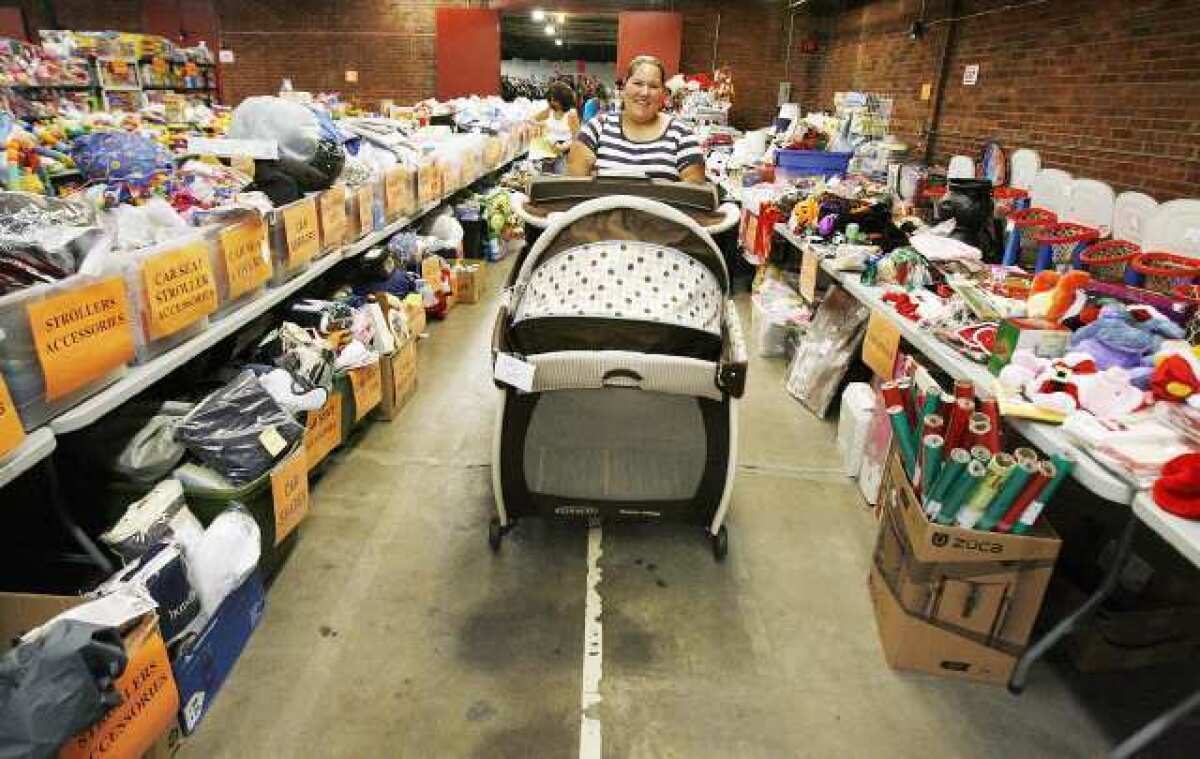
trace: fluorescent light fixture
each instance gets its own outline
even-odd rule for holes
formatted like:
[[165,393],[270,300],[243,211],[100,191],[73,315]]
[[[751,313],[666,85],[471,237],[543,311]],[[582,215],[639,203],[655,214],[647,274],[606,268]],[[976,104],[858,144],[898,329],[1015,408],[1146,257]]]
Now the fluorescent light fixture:
[[554,36],[556,33],[556,27],[552,24],[547,24],[544,29],[545,34],[548,36]]
[[564,44],[563,43],[562,39],[555,39],[555,45],[557,46],[561,46]]
[[533,21],[538,22],[544,21],[546,16],[545,11],[539,8],[535,8],[531,13],[531,17]]
[[562,12],[559,12],[555,14],[556,21],[561,25],[566,23],[566,14]]

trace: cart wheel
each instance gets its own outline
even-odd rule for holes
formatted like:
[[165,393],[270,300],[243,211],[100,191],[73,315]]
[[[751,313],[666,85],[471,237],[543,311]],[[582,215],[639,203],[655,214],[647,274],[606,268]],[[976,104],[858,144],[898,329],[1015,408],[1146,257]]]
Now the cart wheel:
[[723,561],[726,557],[728,553],[728,533],[726,528],[723,524],[716,534],[711,536],[712,546],[714,557],[718,562]]
[[498,518],[493,517],[489,523],[488,536],[488,544],[493,552],[498,552],[501,546],[502,539],[504,534],[504,530]]

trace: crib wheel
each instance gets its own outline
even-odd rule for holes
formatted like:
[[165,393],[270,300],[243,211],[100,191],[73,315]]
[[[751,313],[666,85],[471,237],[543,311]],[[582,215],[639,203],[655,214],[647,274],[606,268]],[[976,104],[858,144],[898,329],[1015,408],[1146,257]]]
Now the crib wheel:
[[726,528],[723,524],[716,534],[710,536],[712,543],[714,558],[719,562],[724,560],[728,553],[728,533]]
[[489,546],[493,552],[498,552],[500,548],[504,532],[504,530],[500,523],[499,518],[493,517],[489,523],[488,538],[488,542]]

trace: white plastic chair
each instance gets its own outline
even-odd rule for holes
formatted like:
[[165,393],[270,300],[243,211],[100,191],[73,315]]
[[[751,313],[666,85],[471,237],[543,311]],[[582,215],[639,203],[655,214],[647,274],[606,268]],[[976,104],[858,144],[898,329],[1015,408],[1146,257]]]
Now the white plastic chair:
[[1031,206],[1051,211],[1060,216],[1066,213],[1069,208],[1072,177],[1069,173],[1056,169],[1044,169],[1039,172],[1030,189],[1030,196]]
[[1148,195],[1139,192],[1127,191],[1117,196],[1114,205],[1112,229],[1112,238],[1141,245],[1148,220],[1158,207],[1157,201]]
[[1015,151],[1010,160],[1010,168],[1009,183],[1011,187],[1027,190],[1031,189],[1041,169],[1040,155],[1034,150],[1021,148]]
[[1184,199],[1171,201],[1161,204],[1149,218],[1143,231],[1142,248],[1148,252],[1166,252],[1200,258],[1200,200],[1192,199]]
[[964,155],[955,155],[950,160],[947,175],[948,179],[966,178],[971,179],[975,178],[975,166],[974,161],[971,157]]
[[1076,179],[1071,183],[1068,209],[1061,219],[1091,228],[1099,230],[1101,239],[1108,236],[1113,223],[1115,194],[1110,185],[1101,181],[1090,179]]

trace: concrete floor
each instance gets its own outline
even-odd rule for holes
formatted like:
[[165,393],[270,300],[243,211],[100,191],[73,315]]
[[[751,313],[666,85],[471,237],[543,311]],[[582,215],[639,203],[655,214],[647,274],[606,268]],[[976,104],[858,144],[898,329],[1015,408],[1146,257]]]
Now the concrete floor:
[[[484,535],[493,507],[489,463],[495,396],[488,370],[494,285],[488,302],[456,307],[421,346],[418,394],[394,423],[378,423],[335,460],[313,489],[313,508],[293,553],[274,581],[262,623],[198,733],[184,745],[184,757],[334,756],[487,757],[578,757],[587,533],[581,525],[526,521],[510,534],[498,556],[489,552]],[[781,361],[755,360],[741,419],[741,461],[730,518],[731,550],[726,564],[714,563],[708,543],[694,530],[660,525],[605,525],[602,535],[603,663],[599,717],[605,757],[1079,757],[1100,755],[1117,736],[1103,731],[1061,667],[1040,665],[1019,700],[1000,688],[891,671],[883,661],[865,581],[876,527],[852,483],[839,473],[832,426],[817,420],[784,393]]]

